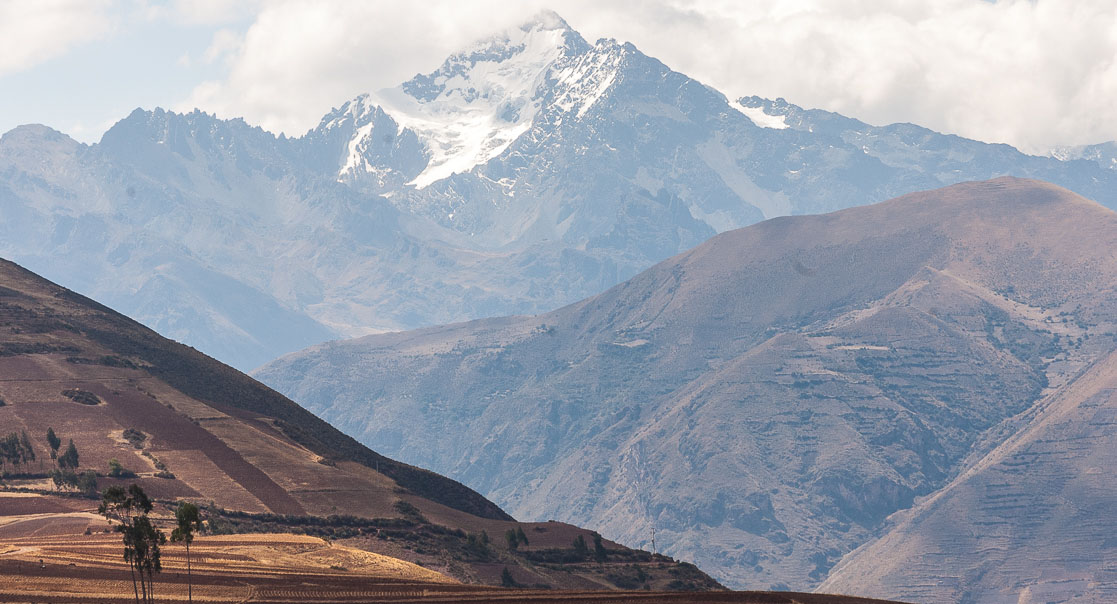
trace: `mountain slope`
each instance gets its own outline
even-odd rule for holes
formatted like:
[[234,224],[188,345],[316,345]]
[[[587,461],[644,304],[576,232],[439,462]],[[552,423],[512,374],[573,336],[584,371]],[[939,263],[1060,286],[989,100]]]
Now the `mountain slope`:
[[[99,146],[80,145],[59,133],[40,127],[22,127],[0,138],[0,164],[7,177],[0,181],[4,253],[38,272],[125,310],[166,334],[185,340],[223,358],[253,362],[265,358],[269,351],[319,341],[337,333],[293,309],[244,275],[230,274],[230,259],[244,266],[264,267],[266,260],[284,265],[282,248],[290,243],[276,237],[277,223],[282,223],[281,201],[312,225],[313,211],[299,206],[314,202],[306,192],[293,191],[294,178],[276,155],[274,136],[239,122],[219,122],[201,114],[182,116],[160,112],[136,112],[109,131]],[[287,287],[295,296],[314,297],[312,286],[298,271],[289,270]],[[359,223],[335,192],[318,213],[339,214]]]
[[[378,455],[266,386],[186,346],[174,343],[97,303],[48,282],[8,261],[0,261],[0,301],[5,319],[0,354],[5,383],[0,387],[12,427],[30,428],[33,434],[46,433],[44,423],[54,420],[66,423],[66,433],[81,432],[76,441],[100,453],[116,444],[110,429],[97,433],[101,424],[138,429],[151,437],[157,451],[183,459],[185,467],[170,469],[199,480],[171,478],[160,486],[236,509],[292,514],[321,513],[329,509],[323,498],[360,498],[361,494],[385,488],[358,475],[373,469],[402,490],[483,518],[510,519],[500,508],[456,482]],[[213,465],[238,484],[232,489],[255,503],[247,507],[225,499],[231,493],[190,467]],[[64,393],[76,389],[93,393],[92,406]],[[145,468],[155,463],[136,452],[136,462]],[[234,435],[242,431],[255,436],[239,439]],[[345,465],[356,464],[358,476]]]
[[[334,538],[354,547],[420,563],[467,582],[499,584],[505,566],[525,585],[545,584],[564,589],[614,589],[629,583],[653,589],[722,589],[695,567],[603,541],[604,562],[578,555],[571,547],[577,536],[592,544],[596,533],[565,523],[518,523],[493,503],[455,481],[375,453],[264,385],[186,346],[178,344],[97,303],[51,283],[6,260],[0,262],[0,433],[26,433],[37,460],[17,463],[6,454],[0,472],[2,487],[51,488],[46,472],[53,465],[44,437],[51,428],[62,440],[76,444],[80,472],[98,472],[97,488],[138,482],[166,511],[175,499],[198,501],[221,530],[240,532],[299,532]],[[530,533],[520,549],[484,535],[504,536],[510,530]],[[19,515],[20,500],[0,497],[0,515]],[[113,477],[111,459],[135,476]],[[46,514],[57,501],[41,497]],[[88,510],[88,500],[75,509]]]
[[886,517],[946,485],[973,452],[998,443],[987,431],[1026,409],[1113,349],[1112,322],[1117,265],[1109,255],[1117,224],[1113,212],[1050,184],[1006,178],[956,186],[821,216],[778,218],[712,239],[596,297],[544,315],[487,320],[325,344],[279,359],[256,374],[361,441],[463,480],[522,517],[591,518],[607,536],[629,544],[649,544],[653,527],[662,551],[694,561],[731,586],[814,587],[843,555],[878,534]]
[[277,137],[238,120],[219,120],[207,114],[136,110],[109,130],[98,145],[83,145],[44,127],[19,127],[0,138],[0,253],[51,279],[96,298],[160,331],[246,371],[279,355],[320,341],[506,314],[544,312],[603,291],[656,263],[722,232],[776,216],[830,211],[953,183],[1010,174],[1045,179],[1117,208],[1117,173],[1094,161],[1031,157],[1005,145],[989,145],[904,124],[876,127],[842,116],[753,97],[734,100],[666,66],[631,45],[607,39],[589,43],[553,12],[454,53],[441,67],[388,90],[361,96],[332,111],[301,138]]
[[1117,462],[1117,432],[1113,431],[1117,414],[1117,356],[1111,353],[1088,366],[1072,383],[1055,392],[1016,422],[1016,433],[971,465],[946,487],[892,521],[886,534],[846,556],[819,590],[824,591],[851,588],[911,601],[1030,602],[1113,602],[1117,595],[1113,532],[1117,522],[1112,505],[1117,489],[1109,469]]

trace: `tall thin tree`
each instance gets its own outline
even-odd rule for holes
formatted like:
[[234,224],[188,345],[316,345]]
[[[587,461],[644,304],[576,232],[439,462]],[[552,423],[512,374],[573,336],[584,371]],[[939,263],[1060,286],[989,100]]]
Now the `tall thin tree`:
[[20,460],[24,467],[24,472],[31,472],[30,463],[36,460],[36,455],[26,430],[21,430],[19,436],[19,442]]
[[114,485],[106,488],[102,495],[102,501],[98,510],[100,514],[106,517],[111,525],[114,520],[118,523],[114,529],[123,535],[124,548],[123,557],[129,564],[134,591],[135,600],[138,604],[140,600],[139,590],[136,579],[136,554],[132,534],[132,510],[135,503],[123,487]]
[[[118,486],[108,487],[103,493],[99,512],[111,522],[115,520],[119,523],[114,529],[122,534],[124,547],[124,558],[129,563],[132,574],[136,603],[140,602],[142,596],[144,602],[151,602],[153,597],[152,582],[154,573],[161,572],[160,550],[158,546],[166,542],[166,536],[151,524],[148,514],[153,508],[153,504],[139,485],[131,484],[127,491]],[[136,577],[138,572],[140,581],[137,589]]]
[[70,439],[66,450],[58,459],[58,464],[61,468],[75,470],[79,467],[79,455],[76,447],[72,439]]
[[137,557],[142,582],[146,579],[146,586],[144,590],[148,602],[154,603],[154,591],[153,580],[154,574],[161,572],[161,552],[159,546],[166,543],[166,537],[163,532],[154,527],[146,513],[135,517],[133,523],[134,538],[136,543],[138,556]]
[[57,462],[58,452],[61,445],[61,440],[55,433],[52,427],[49,427],[46,435],[48,444],[51,451],[51,459]]
[[188,602],[192,602],[192,582],[190,550],[190,546],[194,538],[194,533],[203,531],[203,525],[201,521],[198,507],[191,502],[181,501],[175,513],[177,524],[176,528],[172,531],[171,542],[182,542],[186,545],[188,577]]

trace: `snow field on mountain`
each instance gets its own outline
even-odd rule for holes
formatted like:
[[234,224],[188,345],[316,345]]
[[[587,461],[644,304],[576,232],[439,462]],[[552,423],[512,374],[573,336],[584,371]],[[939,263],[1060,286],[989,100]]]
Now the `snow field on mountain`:
[[547,29],[543,23],[534,23],[481,43],[470,52],[452,57],[435,76],[434,83],[442,89],[437,97],[429,101],[415,98],[400,87],[382,91],[376,95],[378,101],[401,126],[415,131],[426,144],[431,156],[427,168],[408,184],[422,188],[457,173],[465,172],[499,155],[517,138],[529,129],[540,106],[538,90],[552,64],[561,56],[565,37],[563,29]]

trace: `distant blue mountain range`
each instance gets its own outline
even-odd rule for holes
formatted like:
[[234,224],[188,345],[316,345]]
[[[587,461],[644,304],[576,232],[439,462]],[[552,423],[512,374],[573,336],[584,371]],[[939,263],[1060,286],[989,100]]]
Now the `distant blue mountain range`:
[[596,293],[718,233],[780,215],[817,213],[884,200],[908,192],[1008,174],[1046,180],[1117,208],[1117,174],[1104,147],[1064,150],[1061,159],[1026,155],[1009,146],[981,143],[907,124],[876,127],[840,115],[754,97],[732,99],[614,39],[589,43],[552,12],[543,15],[452,56],[437,71],[345,103],[300,138],[277,137],[240,120],[219,120],[208,114],[137,110],[111,128],[98,144],[86,146],[43,126],[21,126],[0,138],[0,253],[61,284],[76,289],[241,369],[328,339],[506,314],[542,312]]

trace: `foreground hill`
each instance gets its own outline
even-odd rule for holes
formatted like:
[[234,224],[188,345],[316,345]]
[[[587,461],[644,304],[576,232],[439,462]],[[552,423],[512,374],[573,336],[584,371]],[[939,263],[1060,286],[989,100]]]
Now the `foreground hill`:
[[[1115,350],[1117,214],[1058,187],[1035,181],[1004,178],[958,185],[826,215],[782,218],[723,234],[596,297],[544,315],[487,320],[321,345],[276,361],[256,374],[363,442],[463,480],[524,518],[588,518],[608,536],[628,544],[649,546],[653,528],[661,551],[695,562],[732,586],[816,587],[846,553],[883,533],[887,516],[944,487],[1018,429],[1010,420],[1057,392],[1074,389],[1089,367]],[[1049,533],[1028,533],[1033,524],[1011,525],[1031,536],[1004,550],[1003,575],[1022,585],[1041,580],[1045,566],[1030,556]],[[893,596],[890,585],[860,583],[882,578],[862,571],[840,585]],[[916,586],[935,565],[910,564],[894,581]],[[1095,454],[1070,454],[1054,471],[1087,470]],[[925,536],[917,530],[901,536],[905,554],[917,558]],[[1020,507],[1041,501],[1014,478],[1009,483]],[[936,542],[949,558],[957,541]],[[1117,518],[1106,514],[1095,521],[1112,529]],[[964,504],[943,517],[972,513]],[[1117,486],[1099,475],[1104,494]],[[1112,581],[1099,570],[1093,581]]]
[[[565,604],[638,602],[648,604],[736,603],[741,604],[888,604],[881,600],[835,595],[715,591],[679,593],[644,589],[629,592],[531,589],[521,586],[506,588],[463,584],[419,566],[308,535],[275,533],[265,534],[199,536],[192,544],[189,577],[184,546],[172,543],[162,548],[162,571],[154,582],[156,601],[184,601],[191,596],[198,601],[217,603],[266,602],[276,604],[402,602],[444,603],[505,601]],[[105,526],[104,519],[87,511],[92,502],[66,497],[0,491],[0,600],[10,602],[123,604],[134,601],[131,575],[120,553],[120,537]],[[156,522],[165,526],[174,525],[165,508],[158,506]]]
[[84,145],[43,126],[22,126],[0,137],[0,254],[243,370],[323,340],[510,314],[543,312],[596,294],[719,233],[780,215],[821,213],[959,182],[1010,174],[1052,181],[1111,207],[1117,207],[1117,173],[1109,163],[1027,156],[1017,149],[944,135],[908,123],[876,127],[839,115],[753,97],[735,100],[616,40],[587,41],[556,15],[547,13],[455,53],[436,69],[392,89],[342,102],[302,137],[276,136],[237,119],[222,120],[198,111],[187,114],[139,109],[119,121],[95,145]]
[[[154,583],[157,600],[185,600],[192,591],[194,599],[215,603],[268,602],[273,604],[403,602],[451,603],[466,602],[532,602],[559,604],[639,602],[646,604],[734,603],[739,604],[890,604],[882,600],[840,595],[782,592],[662,591],[650,586],[625,592],[606,591],[589,584],[566,590],[540,589],[522,585],[503,588],[463,584],[420,566],[350,547],[332,540],[300,534],[273,533],[240,535],[211,534],[198,537],[192,545],[189,568],[183,545],[171,543],[162,550],[162,569]],[[0,600],[16,602],[108,604],[134,602],[131,574],[120,554],[120,540],[99,515],[90,512],[90,501],[71,497],[0,491]],[[168,528],[174,524],[170,506],[157,506],[155,523]],[[633,576],[655,570],[649,565],[627,565],[622,570]],[[660,565],[678,570],[678,566],[662,560]]]
[[[0,475],[8,474],[8,485],[49,489],[46,471],[52,467],[46,436],[50,428],[67,444],[73,440],[80,472],[98,472],[96,487],[136,482],[161,502],[186,498],[206,505],[215,527],[225,532],[304,532],[343,541],[351,546],[422,563],[468,582],[499,583],[504,566],[523,584],[600,589],[617,588],[615,565],[640,568],[650,589],[716,589],[720,587],[694,567],[603,541],[605,564],[571,550],[576,537],[594,544],[594,533],[563,523],[521,524],[479,494],[448,478],[378,455],[264,385],[192,349],[166,339],[122,315],[49,282],[9,262],[0,260],[0,436],[25,433],[36,460],[19,459],[5,446]],[[510,529],[530,534],[530,544],[514,549],[503,538]],[[32,500],[0,497],[0,512],[6,516]],[[43,499],[22,514],[52,513],[54,504]],[[115,478],[109,470],[112,459],[120,465]],[[81,498],[87,510],[96,504]]]

